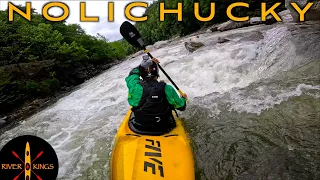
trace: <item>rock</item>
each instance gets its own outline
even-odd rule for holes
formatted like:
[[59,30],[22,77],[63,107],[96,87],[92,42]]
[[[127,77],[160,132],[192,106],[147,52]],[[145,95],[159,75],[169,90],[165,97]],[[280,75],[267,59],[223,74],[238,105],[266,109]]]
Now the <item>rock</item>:
[[208,29],[207,29],[206,33],[210,33],[213,32],[218,31],[218,26],[217,25],[213,25],[213,26]]
[[4,126],[6,123],[6,121],[4,120],[0,120],[0,128]]
[[212,32],[217,31],[218,31],[218,27],[219,26],[215,25],[210,28],[210,29]]
[[250,25],[255,25],[262,24],[261,17],[254,17],[250,18],[250,19],[249,21]]
[[230,41],[229,39],[219,37],[218,39],[218,43],[224,43]]
[[[266,18],[266,21],[262,21],[261,18],[262,17],[254,17],[250,18],[249,23],[250,25],[254,25],[265,24],[270,25],[276,23],[277,21],[272,15],[268,15]],[[286,12],[281,13],[284,15],[286,15],[288,15],[284,13]],[[281,18],[280,14],[279,15]],[[286,18],[288,18],[287,16]]]
[[6,125],[7,124],[8,116],[3,116],[5,117],[1,117],[0,120],[0,128]]
[[156,49],[158,49],[166,46],[170,43],[167,41],[159,41],[157,42],[152,46]]
[[0,121],[5,121],[9,118],[6,116],[2,117],[1,116]]
[[320,1],[304,0],[286,0],[285,3],[286,8],[289,10],[292,16],[294,22],[300,22],[300,16],[298,12],[295,9],[290,3],[294,2],[298,4],[299,7],[305,7],[309,2],[313,2],[314,3],[312,7],[309,9],[305,15],[305,21],[309,21],[309,20],[313,21],[316,20],[320,20]]
[[278,22],[272,15],[269,15],[266,17],[266,21],[262,21],[261,18],[262,17],[254,17],[250,18],[249,23],[250,25],[254,25],[265,24],[270,25]]
[[256,42],[261,40],[265,38],[264,37],[262,33],[263,32],[257,31],[252,31],[254,32],[250,33],[251,34],[245,37],[243,37],[239,40],[240,42],[247,41],[256,41]]
[[[220,31],[225,31],[233,29],[245,27],[255,25],[261,24],[265,24],[269,25],[277,22],[275,18],[274,19],[272,15],[268,15],[270,16],[267,16],[266,21],[262,21],[261,18],[262,17],[253,17],[248,20],[250,21],[241,22],[237,22],[230,20],[221,24],[217,26],[213,26],[211,29],[211,31],[219,30]],[[208,29],[207,32],[209,32]]]
[[278,14],[282,20],[282,22],[286,23],[291,22],[293,22],[293,18],[289,10],[285,10],[278,13]]
[[184,42],[184,45],[187,50],[192,53],[196,50],[203,46],[204,46],[204,44],[200,42],[196,42],[192,41],[190,42]]
[[221,31],[225,31],[238,28],[244,27],[249,25],[249,21],[243,22],[237,22],[230,20],[228,21],[223,23],[219,25],[218,26],[217,30]]

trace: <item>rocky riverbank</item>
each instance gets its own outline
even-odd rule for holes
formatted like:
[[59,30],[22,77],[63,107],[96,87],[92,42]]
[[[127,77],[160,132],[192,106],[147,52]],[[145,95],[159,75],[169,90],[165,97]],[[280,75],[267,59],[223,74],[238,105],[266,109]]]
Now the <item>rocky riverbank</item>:
[[46,61],[42,61],[30,63],[24,63],[20,64],[20,68],[24,70],[21,72],[17,66],[13,65],[4,66],[0,67],[0,75],[3,80],[6,76],[11,81],[18,80],[16,84],[11,84],[10,86],[6,86],[1,89],[1,100],[0,104],[1,108],[0,119],[0,128],[10,128],[21,120],[25,119],[53,103],[73,90],[77,88],[77,86],[115,65],[121,62],[120,60],[115,62],[102,65],[82,64],[74,64],[71,66],[61,66],[58,61],[52,60],[48,60]]

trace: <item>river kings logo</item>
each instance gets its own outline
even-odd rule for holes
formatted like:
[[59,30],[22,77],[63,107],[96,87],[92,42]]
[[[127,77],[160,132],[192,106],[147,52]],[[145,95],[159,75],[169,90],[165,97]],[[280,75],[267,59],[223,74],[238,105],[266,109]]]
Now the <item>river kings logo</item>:
[[35,136],[26,135],[24,136],[20,136],[10,141],[4,146],[0,152],[0,179],[3,180],[54,180],[57,178],[59,165],[57,156],[54,150],[49,143],[44,140],[40,138]]

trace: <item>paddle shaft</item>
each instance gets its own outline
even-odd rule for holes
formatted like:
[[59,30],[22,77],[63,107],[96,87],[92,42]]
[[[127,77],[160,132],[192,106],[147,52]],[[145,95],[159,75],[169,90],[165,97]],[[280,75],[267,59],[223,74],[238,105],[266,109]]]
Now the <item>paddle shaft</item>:
[[[174,86],[178,91],[180,94],[181,95],[185,94],[179,89],[179,88],[173,81],[161,66],[159,63],[158,65],[160,69],[165,75]],[[149,51],[144,47],[143,48],[144,50],[150,57],[151,58],[153,59],[153,57]]]

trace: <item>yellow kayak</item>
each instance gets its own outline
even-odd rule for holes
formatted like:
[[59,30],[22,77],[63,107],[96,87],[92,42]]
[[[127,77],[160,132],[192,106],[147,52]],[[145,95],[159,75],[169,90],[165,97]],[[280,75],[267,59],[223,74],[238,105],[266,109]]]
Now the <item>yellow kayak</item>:
[[115,137],[115,142],[110,165],[111,169],[111,180],[194,180],[195,178],[193,154],[186,134],[182,125],[181,120],[175,116],[176,124],[177,126],[169,133],[159,136],[143,135],[135,133],[129,128],[128,123],[132,112],[129,110]]

